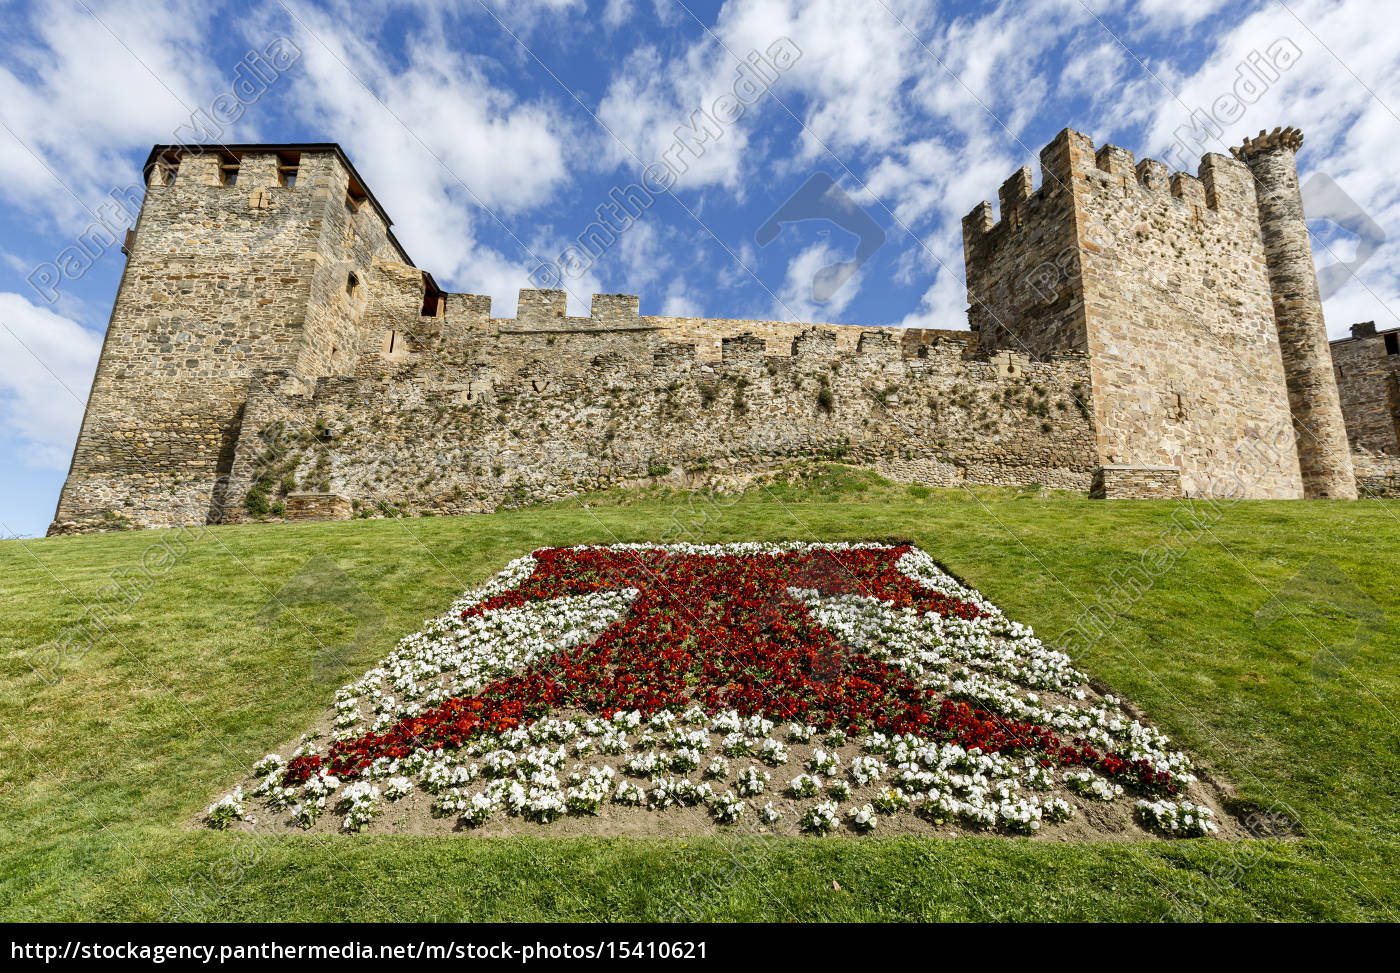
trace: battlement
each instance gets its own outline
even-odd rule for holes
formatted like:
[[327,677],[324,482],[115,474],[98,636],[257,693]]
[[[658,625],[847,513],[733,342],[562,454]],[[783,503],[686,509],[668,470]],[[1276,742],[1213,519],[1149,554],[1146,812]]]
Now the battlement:
[[1277,127],[1271,132],[1261,129],[1257,136],[1247,137],[1240,146],[1230,149],[1236,159],[1245,162],[1263,153],[1277,149],[1284,149],[1295,154],[1301,149],[1304,137],[1300,130],[1290,127]]
[[[494,317],[490,296],[446,292],[398,246],[388,215],[337,144],[155,146],[145,168],[147,189],[54,527],[63,533],[79,523],[200,524],[252,516],[339,516],[382,508],[380,492],[425,511],[461,513],[532,499],[551,499],[676,468],[744,476],[795,459],[842,457],[921,484],[1036,483],[1112,495],[1348,496],[1355,489],[1346,450],[1293,159],[1303,136],[1281,127],[1246,140],[1231,156],[1206,154],[1194,175],[1066,128],[1039,152],[1039,171],[1022,165],[963,219],[969,331],[945,331],[775,320],[646,315],[634,294],[592,294],[587,315],[570,316],[565,290],[522,288],[512,317]],[[1381,438],[1400,355],[1392,334],[1358,328],[1354,339],[1335,345]],[[281,427],[302,430],[290,450],[316,449],[270,473],[265,435]],[[266,493],[286,483],[280,514]]]
[[965,242],[972,250],[1026,224],[1028,215],[1048,196],[1067,194],[1078,196],[1093,194],[1128,198],[1139,194],[1169,196],[1183,204],[1183,213],[1199,217],[1224,211],[1239,215],[1251,215],[1254,207],[1253,181],[1247,165],[1239,159],[1212,152],[1203,156],[1196,173],[1172,172],[1166,164],[1151,158],[1136,161],[1133,152],[1110,143],[1097,147],[1087,135],[1066,128],[1040,153],[1041,186],[1033,187],[1033,169],[1024,165],[1004,181],[998,192],[999,212],[995,217],[990,202],[979,202],[962,221]]

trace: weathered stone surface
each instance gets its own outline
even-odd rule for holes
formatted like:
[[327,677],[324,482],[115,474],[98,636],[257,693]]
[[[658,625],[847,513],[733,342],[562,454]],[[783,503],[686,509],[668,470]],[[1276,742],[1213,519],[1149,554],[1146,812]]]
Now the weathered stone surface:
[[[1042,187],[1023,168],[1000,187],[1001,221],[982,203],[963,222],[972,333],[642,315],[635,295],[594,295],[589,317],[568,316],[564,291],[522,290],[515,317],[494,317],[489,297],[442,292],[395,242],[387,217],[336,146],[240,146],[236,183],[219,178],[227,150],[157,147],[179,170],[168,185],[155,162],[68,478],[50,532],[213,523],[265,516],[300,517],[482,511],[625,483],[751,482],[756,473],[800,459],[841,459],[926,485],[1025,484],[1089,491],[1097,472],[1104,495],[1348,496],[1352,458],[1335,459],[1341,399],[1327,359],[1315,279],[1303,236],[1289,139],[1249,142],[1240,161],[1208,155],[1196,179],[1066,129],[1041,153]],[[1385,426],[1368,377],[1351,443],[1386,449]]]
[[963,221],[970,318],[985,347],[1043,357],[1074,349],[1089,355],[1093,382],[1083,395],[1093,401],[1099,465],[1175,466],[1185,494],[1299,498],[1303,489],[1274,314],[1268,259],[1262,240],[1254,181],[1246,164],[1220,155],[1205,156],[1196,179],[1149,159],[1135,164],[1131,153],[1110,145],[1096,150],[1088,136],[1066,129],[1041,152],[1042,186],[1031,194],[1017,193],[1010,213],[993,223],[989,204],[983,204]]
[[[1373,321],[1352,325],[1351,337],[1331,342],[1330,351],[1350,446],[1355,451],[1400,455],[1400,328],[1378,332]],[[1356,475],[1362,475],[1359,466]]]
[[1364,498],[1400,497],[1400,456],[1370,453],[1365,451],[1359,451],[1352,456],[1357,479],[1358,494]]
[[1345,425],[1330,356],[1325,323],[1298,183],[1295,156],[1303,137],[1295,129],[1278,130],[1247,140],[1235,153],[1247,163],[1257,186],[1259,221],[1267,262],[1276,328],[1285,371],[1289,404],[1297,435],[1297,453],[1306,497],[1356,499],[1357,492]]
[[285,519],[289,521],[310,521],[350,519],[353,513],[351,501],[342,495],[330,493],[288,493],[285,500]]
[[1115,465],[1101,467],[1095,471],[1090,497],[1097,499],[1172,499],[1182,497],[1180,470],[1174,467],[1146,467]]

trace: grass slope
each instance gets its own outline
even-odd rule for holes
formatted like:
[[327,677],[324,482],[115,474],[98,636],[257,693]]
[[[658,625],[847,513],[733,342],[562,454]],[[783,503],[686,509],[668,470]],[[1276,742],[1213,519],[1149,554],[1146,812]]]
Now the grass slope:
[[[0,543],[0,740],[0,916],[11,919],[764,919],[1396,918],[1400,910],[1400,671],[1394,557],[1400,546],[1400,504],[1243,502],[1206,514],[1208,530],[1181,530],[1188,507],[1170,502],[1105,503],[1019,491],[928,491],[839,469],[712,506],[656,490],[478,517],[213,528],[196,539],[165,531]],[[1236,786],[1241,805],[1284,808],[1302,823],[1299,840],[1074,845],[1007,839],[554,840],[525,824],[518,839],[316,836],[245,837],[190,828],[187,823],[266,751],[308,728],[339,684],[363,672],[399,638],[514,557],[536,546],[659,540],[681,519],[707,541],[911,539],[1051,642],[1151,549],[1161,576],[1149,589],[1112,601],[1110,634],[1076,650],[1077,662]],[[110,633],[85,650],[70,648],[50,684],[28,664],[34,649],[71,631],[89,605],[106,605]],[[363,592],[358,611],[305,603],[270,618],[264,606],[298,575]],[[113,601],[111,573],[146,567],[146,588],[132,605]],[[164,539],[182,552],[169,563],[151,547]],[[1267,610],[1272,595],[1283,595],[1284,611]]]

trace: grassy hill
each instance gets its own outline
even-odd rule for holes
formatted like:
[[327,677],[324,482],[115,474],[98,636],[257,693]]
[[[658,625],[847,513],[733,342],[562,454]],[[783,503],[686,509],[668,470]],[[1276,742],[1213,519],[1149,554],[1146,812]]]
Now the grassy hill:
[[[1400,503],[1237,503],[1215,508],[1165,502],[1098,502],[1019,490],[937,491],[893,485],[867,474],[838,469],[717,503],[655,490],[475,517],[230,527],[0,542],[0,835],[0,915],[7,919],[792,919],[1397,918],[1400,914],[1400,598],[1394,578],[1400,542]],[[399,638],[516,556],[537,546],[669,539],[709,541],[910,539],[1052,643],[1097,604],[1108,632],[1072,648],[1082,669],[1133,703],[1236,790],[1239,809],[1262,809],[1298,836],[1237,843],[1204,840],[1082,845],[1000,838],[603,840],[551,838],[523,823],[516,838],[302,835],[262,837],[199,830],[194,818],[264,753],[309,728],[339,684],[361,674]]]

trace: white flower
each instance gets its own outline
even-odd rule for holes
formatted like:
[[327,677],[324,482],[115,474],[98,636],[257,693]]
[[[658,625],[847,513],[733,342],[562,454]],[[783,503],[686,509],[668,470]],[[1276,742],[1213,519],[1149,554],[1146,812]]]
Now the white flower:
[[848,816],[853,827],[862,831],[870,831],[876,827],[877,821],[875,808],[871,804],[867,803],[848,812]]
[[745,808],[745,804],[741,801],[729,790],[722,795],[715,796],[710,802],[710,809],[719,823],[731,823],[738,820]]
[[206,819],[210,827],[222,830],[227,828],[235,820],[243,820],[246,816],[246,811],[243,803],[244,797],[241,788],[236,788],[233,792],[224,796],[210,806],[206,812]]
[[771,778],[768,773],[759,770],[750,765],[740,772],[736,781],[736,786],[740,794],[746,796],[756,796],[765,790]]
[[802,823],[802,828],[821,834],[827,834],[835,828],[839,820],[839,806],[834,802],[820,802],[808,810],[804,816]]

